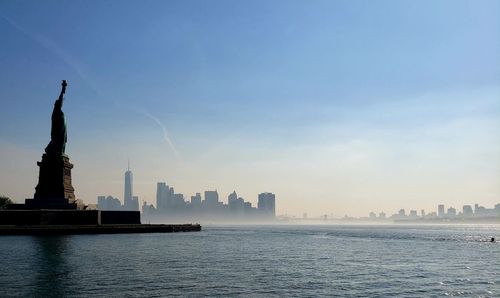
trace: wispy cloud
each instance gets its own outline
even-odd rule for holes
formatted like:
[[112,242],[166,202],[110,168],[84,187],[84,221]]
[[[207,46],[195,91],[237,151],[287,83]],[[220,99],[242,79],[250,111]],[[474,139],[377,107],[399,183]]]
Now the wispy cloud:
[[181,160],[180,154],[179,153],[171,139],[168,131],[165,125],[156,117],[144,110],[139,110],[139,112],[155,122],[161,129],[162,130],[163,138],[168,145],[172,151],[177,160]]

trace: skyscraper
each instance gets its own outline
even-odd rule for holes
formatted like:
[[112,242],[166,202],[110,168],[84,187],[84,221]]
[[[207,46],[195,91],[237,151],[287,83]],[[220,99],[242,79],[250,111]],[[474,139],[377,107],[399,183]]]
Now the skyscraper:
[[129,205],[127,203],[131,201],[133,196],[132,183],[133,175],[131,171],[130,172],[129,164],[127,170],[125,173],[125,177],[124,196],[124,204],[125,206]]
[[248,202],[245,202],[243,198],[237,196],[237,194],[234,190],[233,193],[229,194],[228,199],[228,207],[230,211],[233,216],[240,216],[244,215],[245,211],[245,207],[247,209],[252,207],[248,207]]
[[232,192],[234,193],[229,194],[228,199],[228,206],[230,206],[236,202],[238,197],[235,191]]
[[98,196],[97,199],[97,205],[99,210],[105,210],[107,209],[106,198],[105,196]]
[[469,205],[464,205],[463,207],[463,211],[462,211],[464,216],[472,216],[473,214],[473,210],[471,206]]
[[258,195],[258,210],[266,217],[274,218],[275,216],[275,194],[271,193],[262,193]]
[[166,194],[168,191],[168,187],[165,182],[159,182],[157,183],[156,200],[156,206],[157,210],[162,210],[166,209]]
[[444,217],[445,215],[445,206],[443,204],[439,204],[441,205],[438,205],[438,217]]
[[204,199],[203,203],[207,208],[212,209],[212,210],[217,208],[219,204],[219,198],[218,193],[215,189],[215,191],[205,191],[204,195]]
[[201,208],[201,200],[202,202],[201,194],[197,192],[195,196],[191,196],[191,204],[194,209],[198,209]]
[[130,164],[128,164],[128,167],[126,173],[125,171],[125,176],[124,197],[124,209],[127,210],[135,211],[139,211],[138,197],[134,197],[133,194],[133,175],[131,171],[130,170]]

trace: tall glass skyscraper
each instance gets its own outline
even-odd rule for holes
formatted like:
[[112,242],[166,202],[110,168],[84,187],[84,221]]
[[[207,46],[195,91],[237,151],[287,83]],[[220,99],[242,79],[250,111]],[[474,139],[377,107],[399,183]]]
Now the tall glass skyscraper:
[[125,173],[125,183],[124,198],[124,202],[126,206],[128,200],[128,202],[132,201],[133,194],[132,185],[133,173],[129,170],[128,169]]
[[131,171],[130,170],[130,165],[128,165],[128,169],[125,173],[125,177],[124,196],[124,209],[134,211],[139,210],[138,199],[138,198],[133,196],[133,175]]

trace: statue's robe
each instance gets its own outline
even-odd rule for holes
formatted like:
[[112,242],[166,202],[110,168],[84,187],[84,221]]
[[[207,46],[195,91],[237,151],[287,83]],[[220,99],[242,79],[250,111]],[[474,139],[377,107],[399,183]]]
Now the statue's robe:
[[58,99],[55,103],[52,115],[51,140],[45,150],[47,154],[56,154],[61,155],[65,153],[65,145],[67,141],[67,135],[64,114],[62,111],[62,99]]

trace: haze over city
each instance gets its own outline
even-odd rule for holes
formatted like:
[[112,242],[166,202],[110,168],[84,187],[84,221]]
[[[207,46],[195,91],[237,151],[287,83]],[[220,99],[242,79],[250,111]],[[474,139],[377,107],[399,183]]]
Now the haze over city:
[[434,211],[438,203],[457,208],[476,203],[490,208],[500,201],[500,39],[499,3],[494,1],[423,1],[405,2],[369,1],[314,1],[314,5],[293,1],[178,1],[149,1],[141,7],[128,1],[43,2],[3,1],[0,5],[0,64],[4,70],[0,74],[0,193],[20,202],[33,196],[38,173],[35,162],[47,143],[52,105],[60,90],[54,83],[66,78],[70,84],[64,107],[69,135],[66,151],[75,165],[72,174],[77,197],[91,204],[100,194],[123,197],[123,176],[129,158],[134,176],[134,193],[149,203],[155,203],[157,182],[164,181],[186,196],[216,188],[223,201],[233,190],[255,206],[259,192],[276,193],[276,214],[325,214],[365,216],[371,211],[393,213],[401,208]]

